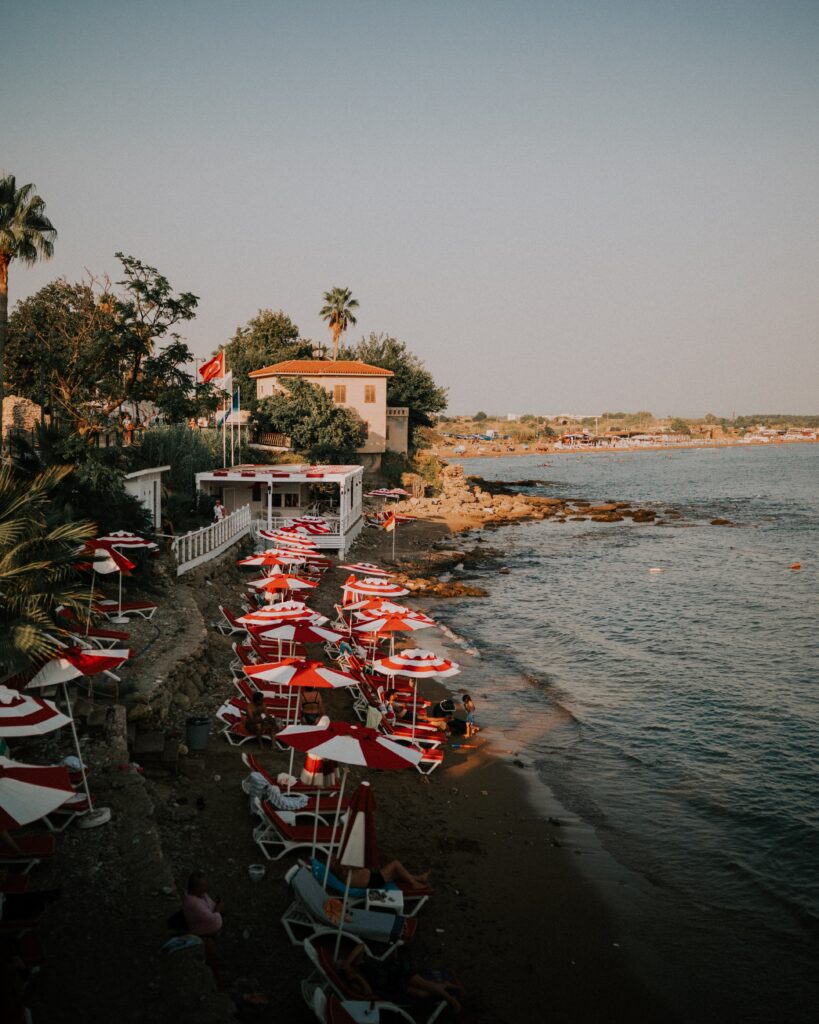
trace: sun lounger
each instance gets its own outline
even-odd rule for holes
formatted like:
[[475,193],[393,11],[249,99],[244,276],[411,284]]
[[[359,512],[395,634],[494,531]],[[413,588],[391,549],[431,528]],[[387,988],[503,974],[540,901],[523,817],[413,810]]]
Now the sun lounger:
[[39,861],[51,858],[56,850],[56,843],[53,836],[13,836],[17,845],[20,849],[20,853],[11,850],[4,845],[0,845],[0,868],[11,866],[22,866],[23,873],[28,873]]
[[63,804],[41,819],[52,832],[62,832],[78,817],[85,814],[95,806],[97,800],[93,795],[90,804],[85,793],[78,793]]
[[155,603],[148,601],[134,601],[122,602],[121,607],[116,600],[104,600],[97,602],[95,608],[104,616],[109,619],[115,618],[120,615],[125,616],[135,615],[150,620],[154,615],[158,607]]
[[[337,925],[327,913],[328,900],[332,899],[334,904],[338,902],[337,897],[330,897],[308,868],[296,864],[285,876],[294,896],[293,901],[282,916],[282,922],[292,945],[303,945],[305,940]],[[417,929],[417,920],[399,915],[347,907],[342,933],[357,941],[364,943],[368,955],[380,960],[386,959],[394,950],[411,939]]]
[[[416,888],[404,883],[391,882],[382,888],[388,892],[401,892],[403,901],[403,911],[406,916],[414,917],[425,904],[433,893],[430,887]],[[326,873],[327,879],[327,891],[340,895],[344,894],[346,884],[331,871],[326,871],[326,864],[316,858],[312,858],[309,865],[314,877],[323,885]],[[368,890],[363,888],[351,887],[348,891],[348,902],[352,905],[358,906],[366,903]]]
[[[253,830],[253,837],[267,860],[277,860],[286,854],[301,849],[313,847],[314,835],[314,822],[308,825],[296,824],[289,817],[289,812],[280,812],[268,805],[263,807],[264,820]],[[320,825],[315,832],[316,848],[327,855],[331,842],[337,843],[342,837],[342,825],[334,833],[332,825]]]
[[219,610],[224,620],[212,623],[218,631],[224,635],[230,636],[237,635],[246,635],[247,631],[246,627],[237,621],[237,617],[228,609],[224,606],[219,605]]
[[[244,764],[251,772],[255,772],[261,775],[272,785],[278,785],[283,791],[287,790],[287,786],[282,784],[266,770],[256,756],[244,751],[241,756]],[[309,794],[319,791],[330,794],[337,793],[339,789],[339,784],[317,786],[297,781],[289,786],[289,792]]]
[[273,738],[270,734],[264,733],[258,735],[247,728],[243,705],[237,699],[229,699],[216,711],[215,715],[223,725],[220,735],[224,736],[232,746],[240,746],[247,741],[256,739],[273,743]]

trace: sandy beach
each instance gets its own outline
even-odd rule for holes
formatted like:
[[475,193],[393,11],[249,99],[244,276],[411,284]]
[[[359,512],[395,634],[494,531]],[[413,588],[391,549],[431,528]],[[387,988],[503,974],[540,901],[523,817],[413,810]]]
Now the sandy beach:
[[[227,904],[226,926],[220,940],[220,971],[224,989],[238,1005],[239,1020],[312,1020],[302,1000],[298,983],[309,971],[304,953],[288,944],[279,919],[290,899],[283,878],[294,857],[268,863],[264,880],[251,883],[247,865],[264,861],[251,836],[252,821],[240,783],[247,774],[237,750],[212,734],[207,751],[182,758],[176,775],[146,765],[144,775],[99,765],[94,772],[94,793],[115,811],[112,824],[89,833],[70,830],[60,837],[56,859],[36,880],[62,884],[64,897],[49,912],[46,946],[50,965],[31,994],[36,1019],[58,1024],[84,1020],[217,1021],[234,1019],[230,1003],[213,991],[203,970],[188,977],[159,952],[168,935],[164,924],[191,869],[204,869]],[[673,1015],[636,977],[627,941],[607,904],[578,864],[583,854],[570,831],[537,797],[534,774],[509,750],[493,750],[491,688],[484,677],[469,672],[469,656],[452,692],[474,691],[483,731],[467,743],[452,742],[443,766],[427,779],[415,772],[369,774],[378,806],[378,840],[383,859],[398,857],[411,869],[430,870],[436,894],[424,910],[409,953],[415,964],[453,967],[468,990],[461,1019],[488,1024],[524,1021],[668,1021]],[[177,587],[196,599],[206,620],[216,618],[218,603],[235,602],[243,578],[235,564],[235,548],[218,564],[175,583],[162,600],[172,601]],[[433,545],[470,522],[418,521],[400,532],[397,560],[425,564]],[[230,642],[211,629],[207,641],[214,682],[192,712],[213,713],[229,691]],[[380,531],[367,529],[355,548],[355,557],[387,560],[391,540]],[[313,606],[330,612],[346,573],[333,568],[314,597]],[[332,692],[326,702],[332,716],[352,718],[348,697]],[[263,751],[262,761],[276,772],[286,769],[287,755]],[[263,1005],[245,1005],[245,993],[262,993]],[[429,696],[447,692],[441,685],[425,684]],[[352,769],[352,783],[364,776]]]

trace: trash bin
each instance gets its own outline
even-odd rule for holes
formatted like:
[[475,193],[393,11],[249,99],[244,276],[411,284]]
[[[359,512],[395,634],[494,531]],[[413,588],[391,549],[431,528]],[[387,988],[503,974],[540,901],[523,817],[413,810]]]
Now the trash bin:
[[210,718],[206,716],[195,716],[186,719],[186,744],[190,750],[203,750],[207,748],[210,729]]

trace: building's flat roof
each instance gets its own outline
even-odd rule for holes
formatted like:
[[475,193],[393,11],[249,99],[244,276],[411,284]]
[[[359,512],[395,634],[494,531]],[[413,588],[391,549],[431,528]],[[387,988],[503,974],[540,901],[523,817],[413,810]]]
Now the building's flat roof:
[[272,376],[371,376],[388,377],[394,375],[392,371],[362,362],[353,360],[338,360],[305,359],[283,361],[252,372],[248,375],[252,378]]
[[125,479],[135,479],[146,475],[171,471],[171,466],[169,465],[152,467],[141,470],[139,470],[125,474]]
[[363,473],[363,467],[359,465],[320,465],[298,464],[280,465],[247,464],[202,472],[195,474],[197,483],[203,480],[211,482],[227,481],[249,483],[271,481],[275,483],[294,482],[317,482],[322,481],[335,483]]

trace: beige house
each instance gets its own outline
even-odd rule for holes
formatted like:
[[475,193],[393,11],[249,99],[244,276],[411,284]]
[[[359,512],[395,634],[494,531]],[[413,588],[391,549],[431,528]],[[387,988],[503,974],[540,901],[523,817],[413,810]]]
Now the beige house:
[[362,457],[362,462],[369,468],[378,468],[384,450],[408,451],[407,409],[387,407],[387,380],[394,375],[390,370],[353,360],[300,359],[285,361],[251,372],[250,377],[256,381],[258,399],[268,397],[282,388],[282,379],[297,377],[324,388],[337,404],[354,410],[367,425],[367,438],[358,450]]

